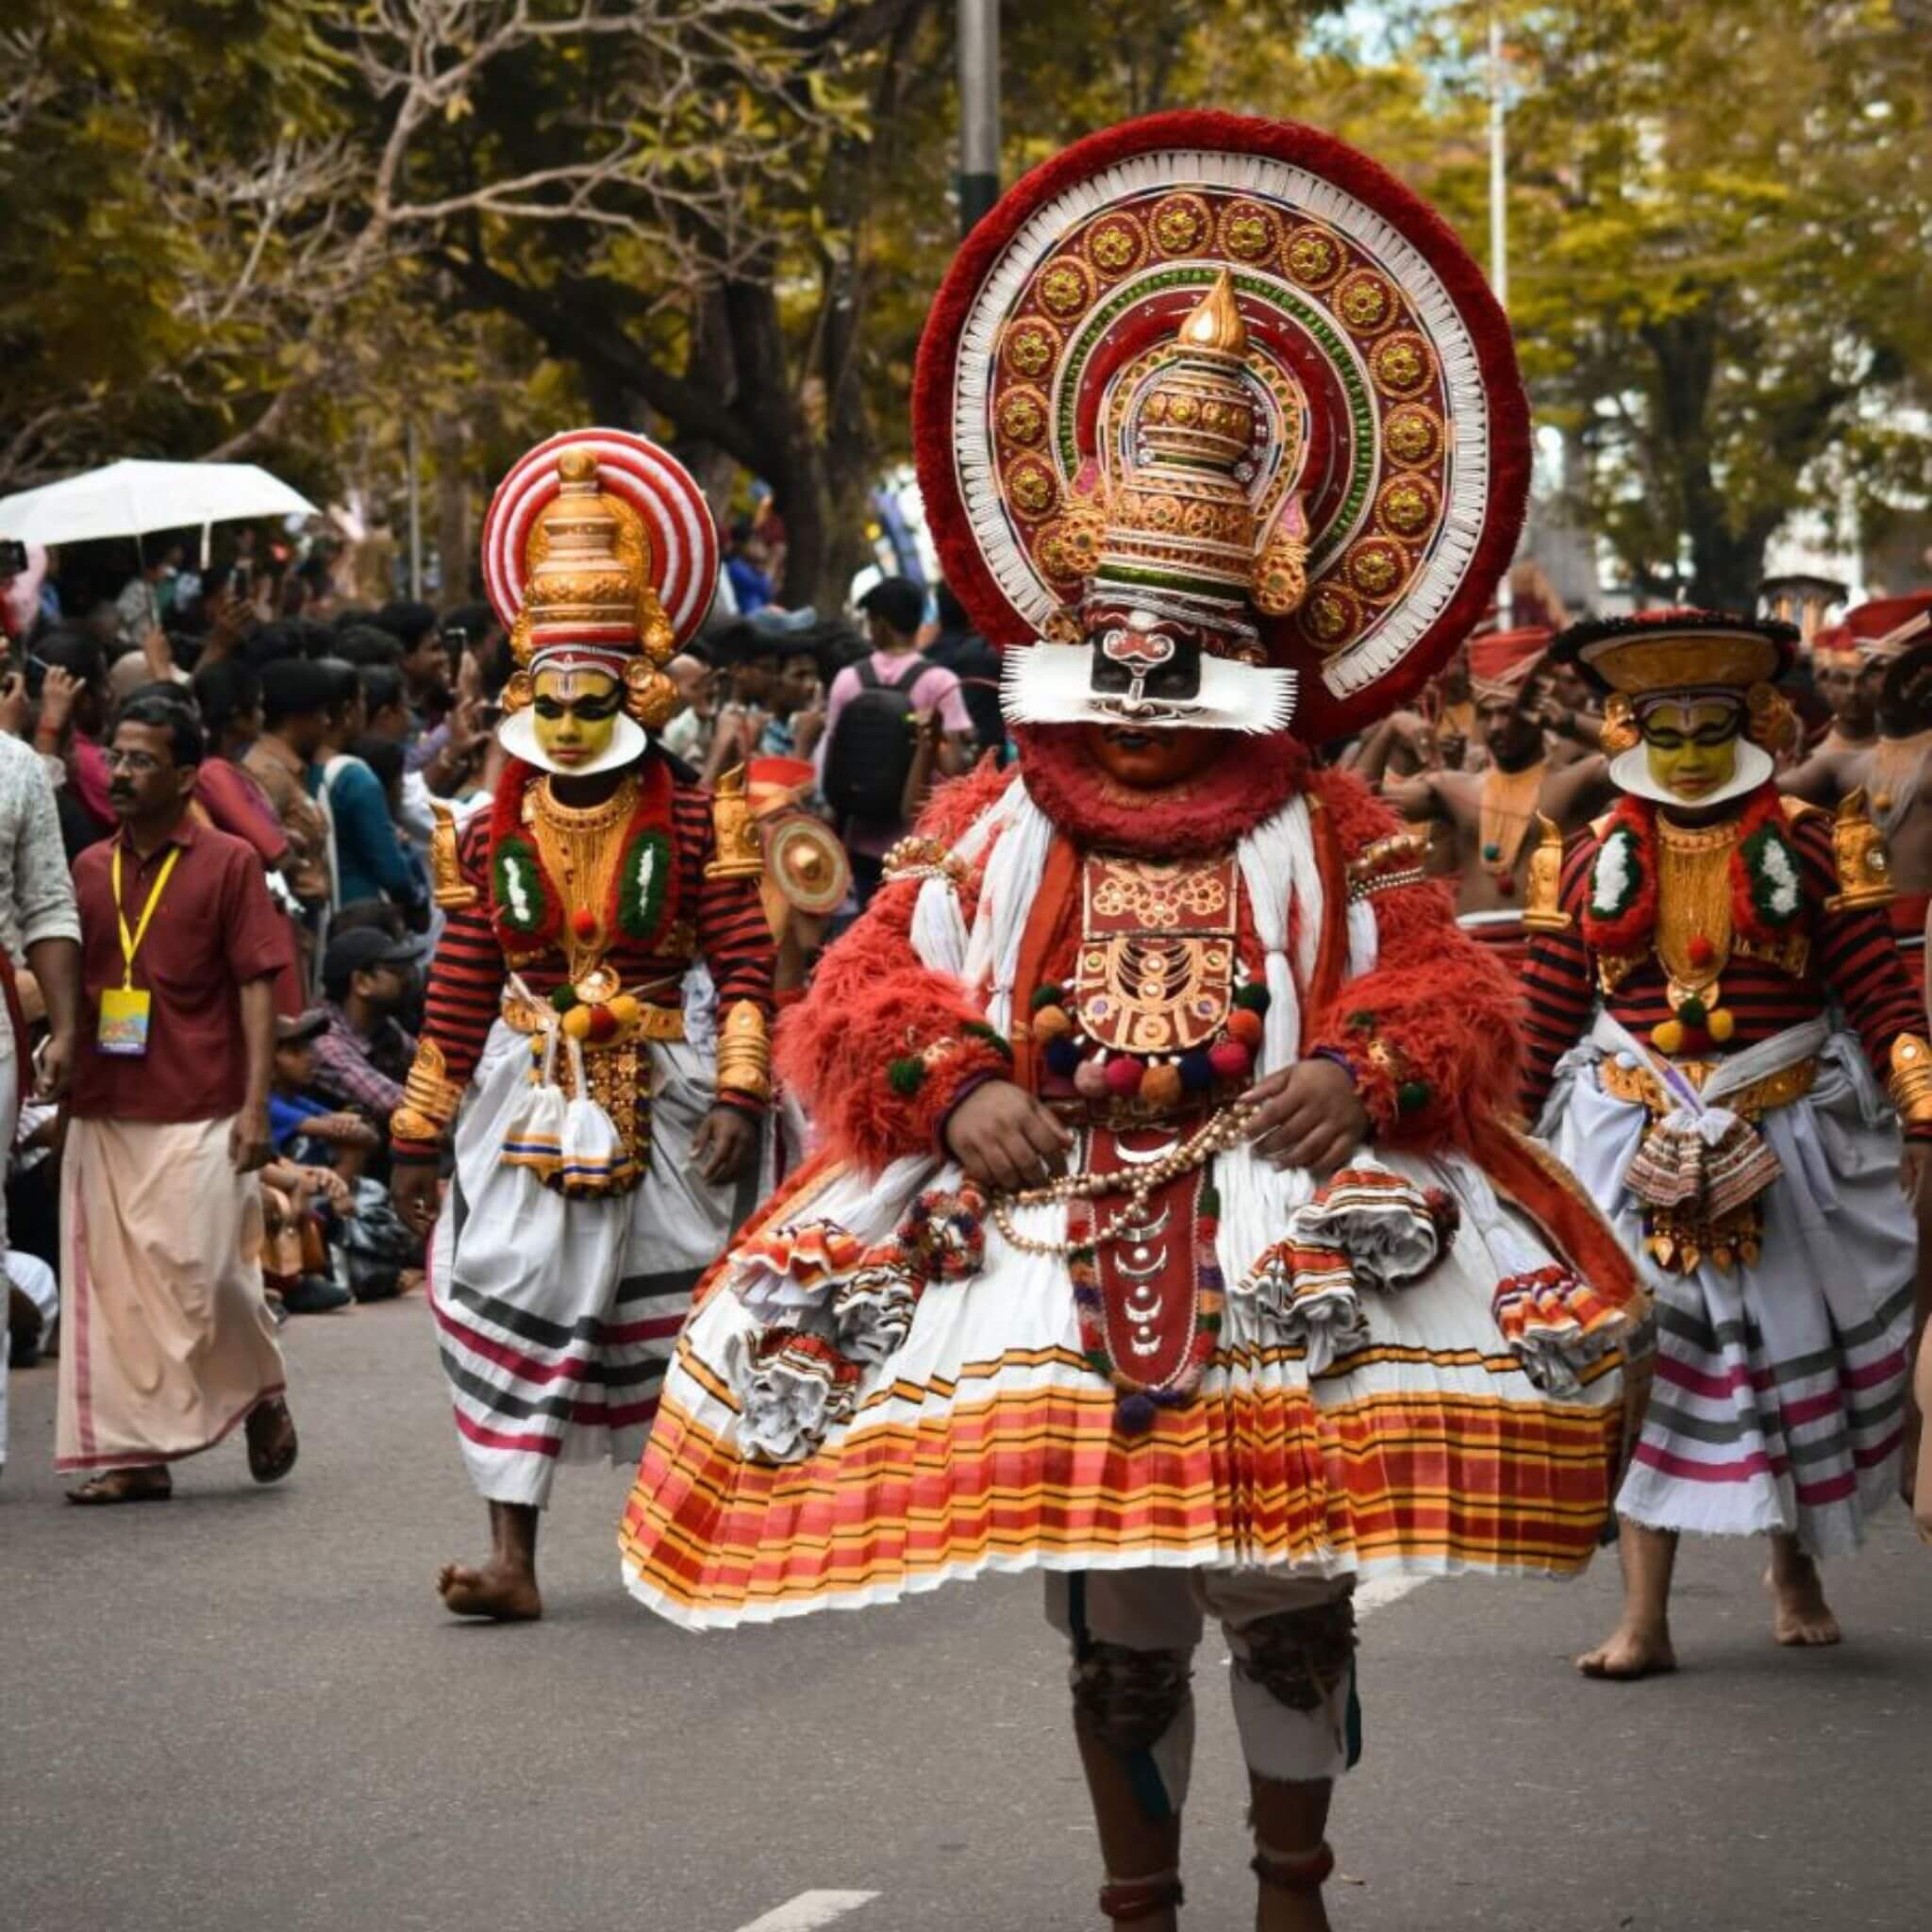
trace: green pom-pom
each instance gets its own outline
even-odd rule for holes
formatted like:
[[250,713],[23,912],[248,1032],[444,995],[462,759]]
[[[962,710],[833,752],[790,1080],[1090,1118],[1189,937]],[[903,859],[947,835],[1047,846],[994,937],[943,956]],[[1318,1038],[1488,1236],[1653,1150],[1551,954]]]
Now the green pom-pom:
[[1398,1109],[1403,1112],[1412,1112],[1426,1107],[1432,1098],[1431,1089],[1424,1081],[1412,1080],[1402,1083],[1397,1089],[1396,1097]]
[[1203,1332],[1212,1335],[1217,1335],[1222,1331],[1223,1318],[1219,1313],[1209,1313],[1200,1319],[1199,1326]]
[[1198,1210],[1199,1216],[1205,1218],[1219,1219],[1222,1209],[1221,1197],[1217,1189],[1210,1185],[1203,1188]]
[[580,1002],[573,987],[566,983],[556,988],[549,997],[554,1009],[560,1013],[567,1013]]
[[1247,983],[1238,990],[1234,996],[1234,1006],[1265,1015],[1272,1004],[1272,995],[1266,986],[1257,981]]
[[1377,1024],[1376,1016],[1373,1011],[1358,1010],[1349,1015],[1346,1023],[1349,1028],[1357,1031],[1373,1031]]
[[987,1023],[976,1021],[962,1023],[961,1031],[964,1036],[981,1041],[1008,1061],[1012,1059],[1012,1049],[1008,1040]]
[[925,1067],[919,1058],[900,1058],[890,1061],[888,1069],[888,1080],[893,1091],[902,1096],[908,1097],[916,1094],[923,1085],[925,1077]]
[[1685,1026],[1701,1028],[1706,1025],[1707,1018],[1707,1008],[1701,999],[1692,996],[1682,1002],[1675,1010],[1676,1016]]
[[1030,1000],[1031,1010],[1038,1011],[1048,1006],[1064,1004],[1065,989],[1058,984],[1042,984],[1035,989]]
[[1104,1351],[1092,1350],[1086,1353],[1085,1359],[1087,1366],[1097,1374],[1108,1375],[1111,1371],[1111,1361]]

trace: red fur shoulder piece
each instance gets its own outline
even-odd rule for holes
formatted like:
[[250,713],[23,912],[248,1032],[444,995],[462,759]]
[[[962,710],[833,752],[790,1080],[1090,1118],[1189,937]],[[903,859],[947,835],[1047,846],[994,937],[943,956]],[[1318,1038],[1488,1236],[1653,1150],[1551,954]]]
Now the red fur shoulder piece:
[[1225,733],[1226,755],[1217,755],[1199,774],[1180,783],[1156,790],[1123,785],[1105,772],[1087,752],[1082,725],[1019,726],[1022,772],[1031,797],[1056,826],[1080,846],[1178,858],[1223,852],[1301,791],[1311,769],[1307,748],[1287,733],[1247,738]]

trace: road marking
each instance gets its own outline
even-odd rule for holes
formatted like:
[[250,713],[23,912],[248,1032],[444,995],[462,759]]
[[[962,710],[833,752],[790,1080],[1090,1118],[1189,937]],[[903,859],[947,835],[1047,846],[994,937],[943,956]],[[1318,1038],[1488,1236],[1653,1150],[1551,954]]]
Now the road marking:
[[874,1891],[808,1890],[740,1928],[738,1932],[815,1932],[880,1895]]

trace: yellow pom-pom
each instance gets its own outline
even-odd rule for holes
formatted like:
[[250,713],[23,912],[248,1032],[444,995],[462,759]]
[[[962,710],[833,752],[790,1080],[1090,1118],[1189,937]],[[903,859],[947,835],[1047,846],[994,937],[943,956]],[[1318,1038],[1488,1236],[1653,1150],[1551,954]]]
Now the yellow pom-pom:
[[580,1003],[562,1015],[561,1029],[568,1038],[580,1041],[588,1038],[591,1030],[592,1008],[589,1003]]
[[1681,1023],[1673,1019],[1658,1024],[1652,1030],[1651,1038],[1654,1045],[1666,1056],[1673,1056],[1682,1050],[1686,1030]]
[[622,994],[608,1003],[610,1013],[621,1028],[627,1029],[637,1024],[641,1018],[642,1004],[635,995]]
[[1707,1028],[1713,1041],[1721,1044],[1728,1042],[1736,1034],[1736,1022],[1734,1014],[1728,1009],[1720,1008],[1710,1010],[1707,1016]]
[[1073,1029],[1073,1020],[1063,1008],[1057,1005],[1048,1005],[1036,1011],[1032,1017],[1032,1025],[1035,1038],[1043,1042],[1064,1035]]

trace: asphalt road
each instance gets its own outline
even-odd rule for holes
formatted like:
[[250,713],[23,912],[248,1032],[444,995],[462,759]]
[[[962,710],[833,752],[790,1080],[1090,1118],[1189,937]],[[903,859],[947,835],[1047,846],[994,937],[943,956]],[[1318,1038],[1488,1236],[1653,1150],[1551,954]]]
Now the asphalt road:
[[[482,1512],[461,1474],[421,1301],[294,1323],[286,1333],[303,1460],[282,1489],[254,1489],[239,1441],[178,1469],[174,1503],[98,1513],[63,1508],[51,1465],[55,1369],[15,1375],[12,1458],[0,1484],[0,1927],[8,1932],[1042,1932],[1091,1928],[1096,1865],[1066,1724],[1062,1663],[1028,1577],[956,1587],[900,1608],[697,1638],[654,1621],[617,1584],[613,1532],[627,1476],[566,1470],[544,1534],[545,1622],[505,1630],[455,1624],[431,1594],[440,1561],[481,1551]],[[1837,1652],[1784,1653],[1771,1645],[1753,1547],[1695,1543],[1680,1567],[1679,1676],[1631,1688],[1584,1683],[1566,1660],[1607,1625],[1615,1600],[1610,1561],[1571,1587],[1436,1582],[1372,1610],[1363,1631],[1368,1756],[1338,1800],[1333,1919],[1346,1932],[1924,1932],[1932,1919],[1932,1559],[1894,1509],[1865,1554],[1832,1579],[1851,1641]],[[1204,1652],[1186,1924],[1233,1930],[1252,1923],[1239,1769],[1217,1648]]]

